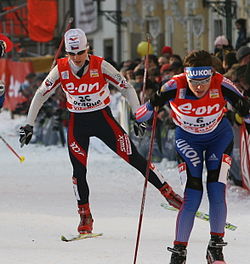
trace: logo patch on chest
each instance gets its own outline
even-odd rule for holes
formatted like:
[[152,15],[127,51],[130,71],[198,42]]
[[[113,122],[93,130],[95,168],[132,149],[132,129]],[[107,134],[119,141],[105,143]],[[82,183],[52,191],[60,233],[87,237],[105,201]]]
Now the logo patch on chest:
[[69,79],[69,71],[63,71],[61,74],[62,79]]
[[99,73],[97,69],[94,69],[90,70],[90,77],[99,77]]
[[219,98],[219,93],[218,89],[211,89],[210,92],[209,96],[211,97],[209,98]]

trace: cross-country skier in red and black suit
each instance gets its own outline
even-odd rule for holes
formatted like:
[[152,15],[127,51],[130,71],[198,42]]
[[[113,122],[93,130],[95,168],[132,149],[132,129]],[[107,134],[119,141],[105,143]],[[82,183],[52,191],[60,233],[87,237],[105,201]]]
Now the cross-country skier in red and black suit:
[[[87,169],[87,161],[90,137],[95,136],[102,140],[105,144],[122,158],[138,170],[145,176],[146,171],[147,161],[140,155],[127,134],[117,122],[114,118],[109,107],[110,97],[109,83],[115,86],[127,99],[134,114],[139,106],[139,102],[135,90],[124,78],[117,70],[102,58],[88,54],[88,43],[84,32],[80,29],[71,29],[66,32],[64,37],[65,43],[65,48],[68,56],[58,60],[58,64],[53,68],[36,93],[33,99],[28,113],[27,124],[20,129],[20,139],[21,145],[28,144],[32,136],[34,123],[40,108],[49,97],[60,86],[66,94],[67,102],[67,107],[70,112],[70,117],[68,129],[68,146],[70,158],[73,168],[73,183],[75,195],[77,199],[80,217],[80,223],[78,227],[79,233],[88,233],[92,232],[93,226],[93,219],[90,211],[89,200],[89,189],[86,177]],[[174,207],[181,208],[182,198],[174,192],[166,182],[163,177],[152,164],[150,169],[149,180]]]

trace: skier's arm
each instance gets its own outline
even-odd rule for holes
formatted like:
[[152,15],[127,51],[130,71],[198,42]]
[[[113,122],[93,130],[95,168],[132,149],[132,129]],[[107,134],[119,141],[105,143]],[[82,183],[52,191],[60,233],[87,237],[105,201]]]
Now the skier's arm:
[[135,113],[139,106],[139,100],[135,90],[133,86],[127,82],[127,80],[122,76],[120,72],[115,69],[111,64],[103,60],[102,65],[102,70],[104,77],[108,83],[109,83],[115,86],[127,100],[129,104],[132,109],[132,112]]
[[29,109],[27,118],[25,126],[21,127],[19,132],[20,138],[19,136],[19,141],[21,144],[22,148],[24,144],[28,145],[32,137],[33,133],[33,127],[37,116],[39,111],[46,100],[54,93],[56,89],[60,84],[58,69],[56,65],[48,75],[41,85],[37,90],[33,98]]
[[222,92],[224,97],[237,111],[240,115],[240,116],[244,117],[244,120],[246,124],[247,129],[250,131],[250,100],[242,95],[240,92],[231,81],[225,78],[224,78],[221,85],[222,85]]
[[136,119],[138,122],[142,122],[146,121],[150,119],[153,113],[153,108],[156,106],[161,107],[167,103],[171,100],[175,98],[176,94],[177,86],[177,84],[175,80],[170,80],[162,86],[160,90],[156,92],[150,100],[146,103],[139,107],[136,113]]
[[26,123],[31,126],[34,126],[35,120],[37,116],[39,111],[43,105],[48,99],[55,91],[58,87],[60,84],[59,74],[57,66],[55,66],[51,71],[37,90],[33,98],[29,109]]

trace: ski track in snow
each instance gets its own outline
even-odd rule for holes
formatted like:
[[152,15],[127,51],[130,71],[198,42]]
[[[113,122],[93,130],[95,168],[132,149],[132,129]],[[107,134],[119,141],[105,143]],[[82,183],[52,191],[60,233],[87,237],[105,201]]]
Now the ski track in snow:
[[[127,264],[133,262],[138,223],[144,179],[136,170],[127,164],[113,153],[97,139],[91,140],[88,164],[88,180],[90,188],[90,203],[94,220],[94,231],[105,233],[102,237],[66,243],[61,241],[59,236],[75,234],[79,219],[71,182],[72,170],[66,147],[56,146],[45,147],[37,144],[31,144],[21,149],[18,142],[18,128],[25,123],[25,117],[17,117],[12,120],[8,111],[2,111],[0,115],[0,134],[16,151],[20,155],[25,156],[26,160],[21,164],[1,140],[0,142],[0,162],[1,166],[0,203],[0,255],[1,263],[8,264],[82,264]],[[160,203],[164,201],[159,192],[149,184],[147,190],[145,208],[137,261],[138,264],[164,264],[169,263],[170,253],[166,251],[166,246],[171,246],[174,238],[176,212],[167,211],[160,207]],[[238,225],[238,229],[234,231],[226,231],[225,239],[229,244],[224,250],[227,264],[250,264],[249,238],[250,234],[250,199],[247,193],[241,189],[234,186],[229,186],[227,195],[228,205],[228,222]],[[206,263],[205,257],[206,249],[209,238],[209,223],[196,219],[189,243],[187,263],[194,264]],[[156,165],[176,191],[181,194],[176,165],[165,160]],[[200,210],[207,211],[208,206],[205,190]]]

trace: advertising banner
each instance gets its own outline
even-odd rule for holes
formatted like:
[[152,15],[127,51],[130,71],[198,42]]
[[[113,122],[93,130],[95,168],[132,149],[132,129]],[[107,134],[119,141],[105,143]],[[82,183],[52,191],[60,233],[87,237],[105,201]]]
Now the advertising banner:
[[77,28],[81,28],[86,34],[94,32],[96,29],[97,31],[97,7],[96,2],[95,2],[92,0],[75,0],[75,24]]
[[5,108],[10,109],[8,110],[13,111],[16,109],[17,105],[21,103],[26,101],[27,99],[19,92],[21,83],[25,82],[25,77],[30,73],[32,72],[32,63],[30,62],[18,62],[6,59],[0,59],[0,78],[5,82],[6,88],[4,107]]

